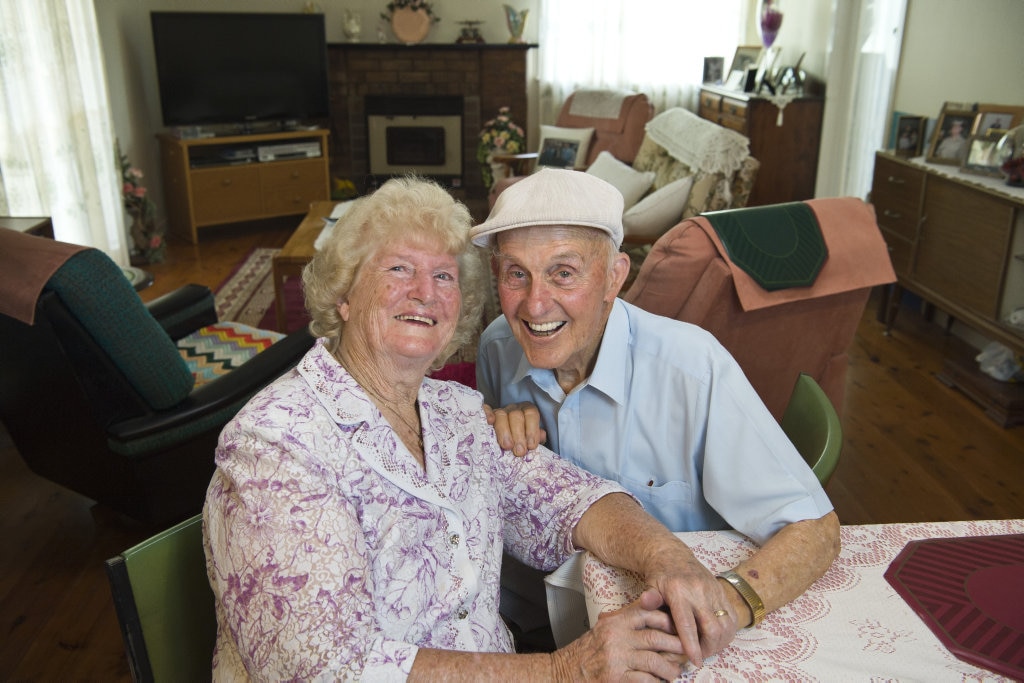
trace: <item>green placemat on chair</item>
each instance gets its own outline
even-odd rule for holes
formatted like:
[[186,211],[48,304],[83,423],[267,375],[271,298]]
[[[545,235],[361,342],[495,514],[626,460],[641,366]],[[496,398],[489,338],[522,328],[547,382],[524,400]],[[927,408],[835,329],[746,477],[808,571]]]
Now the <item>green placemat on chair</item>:
[[783,204],[723,211],[704,214],[718,235],[733,263],[741,268],[763,288],[768,291],[809,286],[814,282],[829,254],[816,217],[808,205],[802,202]]

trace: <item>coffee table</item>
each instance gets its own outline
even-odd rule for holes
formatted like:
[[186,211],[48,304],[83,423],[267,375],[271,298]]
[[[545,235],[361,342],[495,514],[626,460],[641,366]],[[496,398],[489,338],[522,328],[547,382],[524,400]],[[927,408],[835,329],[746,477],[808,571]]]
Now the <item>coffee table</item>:
[[312,203],[309,211],[278,254],[272,258],[272,273],[275,297],[275,309],[278,331],[285,331],[286,321],[284,282],[289,277],[300,277],[304,266],[312,259],[316,252],[314,244],[325,224],[323,219],[330,215],[337,202],[331,201],[318,201]]

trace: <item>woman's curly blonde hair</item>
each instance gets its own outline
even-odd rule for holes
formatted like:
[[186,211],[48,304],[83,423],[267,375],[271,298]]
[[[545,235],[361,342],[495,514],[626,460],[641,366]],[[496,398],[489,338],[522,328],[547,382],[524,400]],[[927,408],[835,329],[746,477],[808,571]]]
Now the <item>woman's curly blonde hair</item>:
[[331,352],[337,349],[345,324],[338,311],[338,304],[349,292],[362,265],[383,245],[406,236],[412,231],[436,239],[446,252],[456,256],[459,268],[459,284],[461,295],[461,312],[453,337],[433,363],[431,369],[437,369],[462,346],[473,339],[481,324],[485,294],[483,261],[469,242],[470,214],[466,207],[435,182],[413,176],[390,179],[371,195],[357,199],[339,220],[327,241],[303,270],[302,277],[306,307],[311,316],[310,331],[316,337],[324,337]]

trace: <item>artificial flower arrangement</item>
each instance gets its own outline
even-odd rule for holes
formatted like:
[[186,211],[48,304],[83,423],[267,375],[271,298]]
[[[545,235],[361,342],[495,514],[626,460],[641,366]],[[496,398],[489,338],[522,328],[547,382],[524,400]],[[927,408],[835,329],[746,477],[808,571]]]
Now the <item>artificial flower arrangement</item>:
[[122,196],[125,210],[133,217],[129,232],[133,248],[132,253],[138,255],[138,259],[146,263],[163,262],[166,248],[163,226],[157,219],[155,203],[148,196],[147,188],[142,184],[143,172],[129,163],[127,156],[118,152],[122,178]]
[[434,14],[431,3],[426,0],[393,0],[386,5],[386,11],[381,13],[381,18],[385,20],[390,21],[395,10],[402,9],[408,9],[416,11],[424,11],[430,19],[432,23],[437,23],[441,19]]
[[1024,156],[1010,158],[1002,164],[1001,169],[1007,176],[1006,183],[1012,186],[1024,186]]
[[525,131],[510,119],[510,108],[506,106],[500,108],[497,116],[484,124],[484,128],[480,132],[476,158],[481,164],[481,172],[485,186],[489,189],[494,183],[494,178],[490,163],[492,153],[517,154],[523,152],[525,145]]

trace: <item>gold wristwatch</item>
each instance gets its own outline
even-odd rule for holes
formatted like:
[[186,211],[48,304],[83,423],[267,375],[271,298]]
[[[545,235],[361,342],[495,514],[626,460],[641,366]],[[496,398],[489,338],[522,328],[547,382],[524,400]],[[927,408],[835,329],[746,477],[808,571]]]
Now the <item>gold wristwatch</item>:
[[760,597],[747,581],[740,576],[733,570],[727,570],[717,576],[727,581],[736,589],[747,604],[751,612],[753,618],[750,628],[758,626],[765,616],[766,612],[763,602]]

